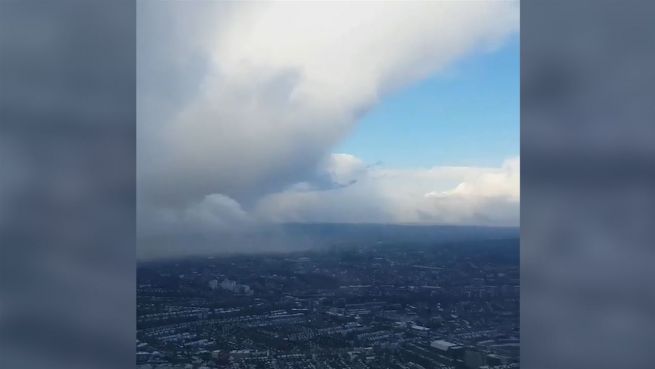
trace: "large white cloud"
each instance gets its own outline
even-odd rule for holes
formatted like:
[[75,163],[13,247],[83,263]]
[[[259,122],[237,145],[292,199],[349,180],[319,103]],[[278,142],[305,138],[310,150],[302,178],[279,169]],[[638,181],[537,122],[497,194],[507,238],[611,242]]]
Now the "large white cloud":
[[[518,1],[440,2],[174,2],[140,1],[138,7],[138,175],[140,224],[145,226],[157,219],[188,219],[189,214],[218,217],[216,208],[229,212],[227,218],[292,219],[291,213],[296,211],[298,220],[320,219],[414,221],[419,210],[432,217],[433,211],[423,210],[424,202],[444,203],[441,207],[458,207],[424,194],[441,190],[433,183],[445,172],[469,173],[478,169],[446,168],[424,171],[370,170],[355,158],[341,155],[338,168],[329,150],[356,124],[358,118],[386,94],[434,74],[470,54],[492,50],[518,29]],[[313,211],[308,204],[328,201],[332,196],[340,196],[332,208],[317,206]],[[348,213],[340,212],[341,197],[350,197],[359,207],[348,206]],[[410,193],[397,189],[408,180],[416,182]],[[459,221],[444,215],[433,221]],[[357,197],[380,199],[376,202],[357,201]],[[305,197],[303,211],[297,210],[300,197]],[[415,192],[421,187],[421,204]]]

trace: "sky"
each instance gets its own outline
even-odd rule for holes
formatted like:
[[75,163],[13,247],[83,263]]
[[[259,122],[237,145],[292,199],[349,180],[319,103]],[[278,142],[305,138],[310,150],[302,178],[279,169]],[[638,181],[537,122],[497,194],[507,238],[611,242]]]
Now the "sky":
[[337,147],[337,151],[350,153],[370,163],[381,163],[386,166],[401,167],[428,167],[436,165],[493,166],[519,153],[519,100],[520,96],[519,75],[519,39],[517,34],[510,37],[501,48],[490,53],[481,53],[462,60],[442,72],[386,97],[360,120],[352,131]]
[[345,223],[432,224],[518,226],[519,192],[519,126],[518,1],[416,2],[168,2],[138,1],[137,42],[137,170],[139,235],[196,234],[208,239],[268,224],[293,222],[316,223],[330,222]]

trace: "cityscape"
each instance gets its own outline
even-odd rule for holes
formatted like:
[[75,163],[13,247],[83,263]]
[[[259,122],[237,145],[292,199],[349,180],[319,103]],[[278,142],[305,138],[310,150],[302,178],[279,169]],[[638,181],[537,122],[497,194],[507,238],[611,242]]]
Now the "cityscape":
[[516,1],[289,2],[139,1],[137,5],[137,266],[136,365],[138,369],[503,369],[520,368],[519,298],[520,154],[520,3]]
[[519,238],[435,243],[375,242],[357,245],[339,244],[314,250],[280,253],[194,257],[140,263],[138,268],[137,367],[141,369],[268,368],[480,368],[519,368]]

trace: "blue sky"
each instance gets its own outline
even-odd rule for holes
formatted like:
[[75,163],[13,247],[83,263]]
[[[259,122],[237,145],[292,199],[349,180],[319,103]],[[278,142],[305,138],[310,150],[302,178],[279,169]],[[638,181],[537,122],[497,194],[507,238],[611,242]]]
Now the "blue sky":
[[490,53],[478,53],[461,61],[435,76],[386,97],[362,118],[347,138],[334,151],[352,154],[369,163],[380,163],[386,167],[410,168],[443,165],[472,166],[498,166],[504,159],[519,155],[520,132],[519,127],[519,37],[515,34],[500,48]]

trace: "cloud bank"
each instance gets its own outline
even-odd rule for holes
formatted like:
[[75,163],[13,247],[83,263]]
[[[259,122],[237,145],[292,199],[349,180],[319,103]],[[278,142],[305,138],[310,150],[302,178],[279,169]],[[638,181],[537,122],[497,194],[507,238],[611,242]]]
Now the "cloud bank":
[[[499,168],[465,167],[437,167],[426,169],[387,169],[375,167],[368,168],[352,155],[338,154],[332,156],[323,170],[335,179],[334,188],[321,188],[308,183],[296,184],[284,191],[266,196],[259,201],[255,209],[255,214],[265,220],[281,222],[332,222],[426,224],[455,224],[512,226],[518,224],[519,184],[519,158],[508,159]],[[349,184],[343,186],[343,179]]]
[[[138,3],[138,174],[140,231],[156,232],[158,224],[216,224],[233,230],[237,224],[265,221],[328,221],[511,224],[512,215],[505,212],[503,204],[516,202],[512,184],[515,161],[506,162],[502,168],[439,168],[412,170],[372,168],[348,154],[331,155],[330,150],[351,130],[361,116],[387,94],[435,74],[470,54],[494,50],[518,28],[518,3],[502,1],[484,2],[304,2],[286,3],[170,2],[142,1]],[[499,212],[486,211],[500,200]]]

